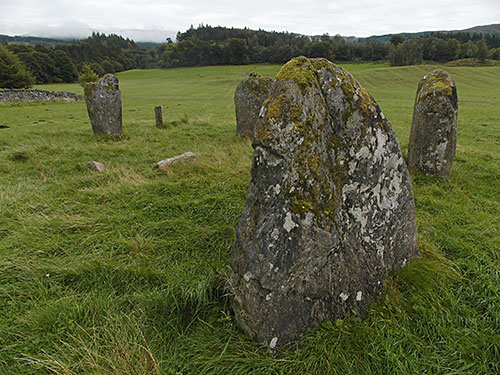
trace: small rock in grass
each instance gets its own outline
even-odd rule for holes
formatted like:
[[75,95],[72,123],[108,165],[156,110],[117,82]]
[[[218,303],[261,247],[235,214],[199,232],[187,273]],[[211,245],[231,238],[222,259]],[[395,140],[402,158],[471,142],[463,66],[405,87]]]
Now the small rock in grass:
[[86,164],[86,167],[92,170],[99,171],[97,172],[102,172],[105,170],[105,166],[101,163],[96,161],[91,161]]
[[163,160],[160,161],[154,165],[154,168],[164,168],[169,166],[180,161],[183,161],[191,159],[197,159],[198,157],[195,153],[191,152],[185,152],[185,153]]

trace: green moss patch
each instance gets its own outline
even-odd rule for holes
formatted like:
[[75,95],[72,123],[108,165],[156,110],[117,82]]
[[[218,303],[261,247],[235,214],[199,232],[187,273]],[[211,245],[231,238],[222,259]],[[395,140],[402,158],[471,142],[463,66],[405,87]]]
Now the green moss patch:
[[283,81],[292,80],[298,85],[303,92],[313,84],[311,83],[318,80],[315,74],[315,68],[310,59],[303,56],[301,56],[291,60],[283,66],[277,75],[277,80]]

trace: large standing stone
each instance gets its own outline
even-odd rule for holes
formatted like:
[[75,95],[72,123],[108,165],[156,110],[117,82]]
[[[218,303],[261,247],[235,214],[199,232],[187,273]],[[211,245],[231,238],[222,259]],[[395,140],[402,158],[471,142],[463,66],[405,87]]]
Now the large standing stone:
[[436,70],[424,76],[418,87],[415,102],[408,154],[409,160],[408,165],[411,172],[416,171],[437,175],[446,178],[450,178],[452,164],[456,148],[458,107],[456,87],[455,82],[449,74],[442,70]]
[[237,124],[236,135],[243,137],[253,137],[256,123],[259,117],[259,113],[262,105],[265,100],[269,95],[270,89],[273,82],[273,79],[269,77],[264,77],[256,73],[252,73],[245,77],[236,89],[234,97]]
[[350,74],[325,59],[309,59],[299,56],[282,67],[269,97],[264,104],[253,144],[255,150],[247,199],[239,224],[231,258],[232,274],[229,285],[233,296],[233,307],[238,324],[259,342],[272,348],[289,342],[322,321],[340,318],[352,311],[359,313],[365,310],[367,303],[378,295],[390,270],[405,263],[418,252],[414,202],[409,175],[396,138],[388,122],[373,99]]
[[112,137],[120,137],[122,134],[122,112],[121,93],[119,87],[117,78],[111,74],[107,74],[95,83],[90,83],[86,85],[84,91],[87,108],[93,131],[95,135],[102,134],[108,135]]

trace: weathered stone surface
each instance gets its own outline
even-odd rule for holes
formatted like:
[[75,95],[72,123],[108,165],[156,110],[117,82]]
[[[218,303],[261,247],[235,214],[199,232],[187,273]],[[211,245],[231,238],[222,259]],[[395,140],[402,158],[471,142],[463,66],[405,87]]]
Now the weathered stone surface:
[[351,311],[362,313],[370,300],[377,296],[389,271],[404,264],[418,253],[414,201],[409,175],[397,141],[390,125],[373,99],[350,74],[326,60],[301,57],[292,60],[283,66],[262,109],[262,116],[258,123],[253,144],[255,150],[247,199],[239,224],[231,258],[232,273],[229,284],[233,297],[233,307],[238,325],[261,344],[273,348],[289,342],[322,321],[340,318]]
[[111,74],[107,74],[95,83],[90,83],[86,85],[84,91],[87,108],[93,131],[95,135],[101,134],[108,135],[112,137],[118,137],[122,136],[122,110],[121,93],[119,87],[117,78]]
[[103,165],[102,163],[95,161],[91,161],[86,164],[86,168],[100,172],[103,172],[105,169],[104,163]]
[[449,74],[442,70],[436,70],[423,77],[418,87],[415,101],[408,156],[408,165],[411,172],[418,171],[428,174],[433,174],[446,178],[450,178],[452,164],[456,149],[458,105],[455,81]]
[[236,134],[237,136],[246,137],[253,137],[256,123],[259,117],[259,113],[263,103],[269,95],[270,89],[273,82],[273,79],[269,77],[264,77],[256,73],[251,73],[239,84],[235,91],[234,99],[237,125]]

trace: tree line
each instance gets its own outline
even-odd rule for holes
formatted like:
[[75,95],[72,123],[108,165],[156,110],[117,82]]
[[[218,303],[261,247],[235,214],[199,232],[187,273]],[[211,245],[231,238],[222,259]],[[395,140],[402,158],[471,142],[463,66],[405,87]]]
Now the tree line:
[[392,66],[413,65],[420,64],[424,61],[432,61],[442,63],[462,59],[474,58],[483,63],[487,59],[491,59],[500,60],[500,37],[496,35],[487,35],[463,33],[433,33],[428,36],[415,38],[411,38],[406,39],[400,35],[393,35],[388,46],[388,59]]
[[370,39],[366,41],[350,42],[338,35],[331,37],[327,34],[320,36],[312,37],[285,32],[280,32],[220,27],[214,27],[201,25],[197,28],[191,28],[185,32],[177,34],[177,44],[168,39],[167,44],[160,47],[160,67],[170,67],[204,65],[232,65],[256,63],[283,63],[294,57],[301,55],[309,57],[324,57],[331,60],[344,61],[360,60],[369,61],[382,60],[387,57],[387,48],[385,44],[374,39]]
[[418,64],[424,61],[432,61],[442,63],[464,58],[477,58],[482,61],[488,58],[500,59],[500,37],[496,35],[460,32],[452,33],[434,33],[416,38],[405,38],[401,35],[394,35],[388,43],[383,43],[376,37],[366,38],[349,41],[338,35],[332,37],[327,34],[311,37],[285,32],[270,32],[262,30],[254,30],[201,25],[197,28],[192,27],[183,33],[177,33],[177,44],[170,40],[159,48],[160,62],[161,67],[262,63],[283,63],[294,57],[301,55],[309,57],[323,57],[333,61],[375,61],[388,59],[393,66]]
[[392,66],[419,64],[426,60],[442,63],[463,58],[475,58],[482,62],[489,58],[500,60],[500,37],[496,35],[460,32],[452,33],[433,33],[415,38],[406,38],[401,35],[393,35],[389,43],[383,42],[376,37],[350,40],[338,35],[305,36],[294,33],[200,25],[177,34],[175,43],[169,38],[160,46],[148,50],[142,49],[135,42],[113,34],[109,35],[94,33],[86,39],[54,46],[19,44],[0,45],[0,87],[17,88],[28,87],[35,83],[75,82],[81,73],[90,74],[89,68],[99,76],[136,68],[169,68],[173,67],[262,63],[284,63],[294,57],[302,55],[309,57],[323,57],[333,61],[368,61],[389,60]]

